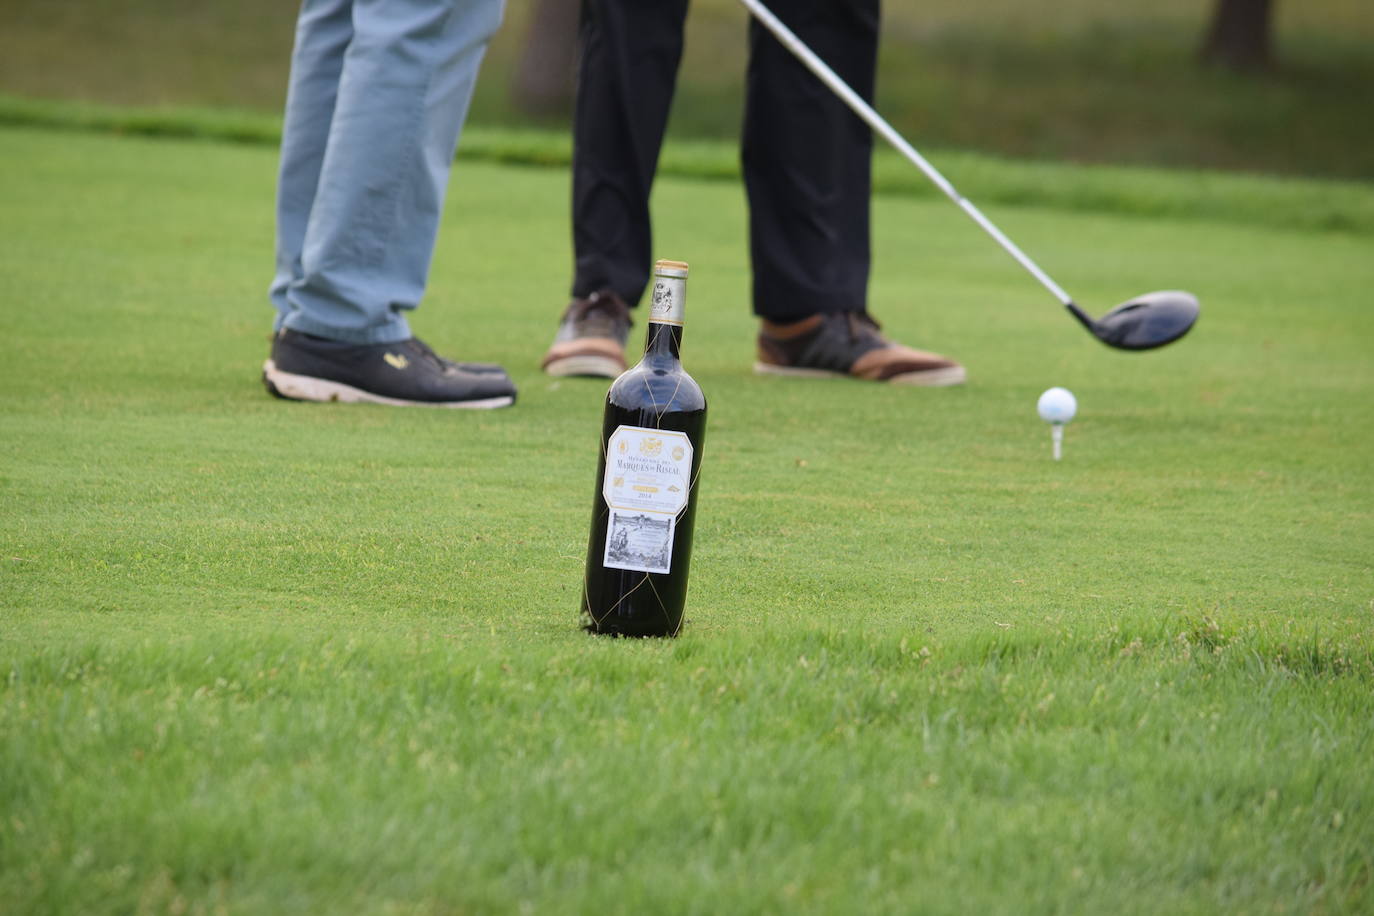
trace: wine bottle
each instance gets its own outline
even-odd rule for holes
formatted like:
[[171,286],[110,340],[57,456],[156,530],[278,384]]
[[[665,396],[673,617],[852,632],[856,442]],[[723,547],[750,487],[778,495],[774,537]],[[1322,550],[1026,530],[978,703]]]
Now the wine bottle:
[[582,609],[589,632],[621,636],[675,636],[681,628],[685,603],[707,407],[701,388],[682,368],[680,357],[688,264],[662,259],[655,264],[643,359],[616,379],[606,395],[594,506],[585,570]]

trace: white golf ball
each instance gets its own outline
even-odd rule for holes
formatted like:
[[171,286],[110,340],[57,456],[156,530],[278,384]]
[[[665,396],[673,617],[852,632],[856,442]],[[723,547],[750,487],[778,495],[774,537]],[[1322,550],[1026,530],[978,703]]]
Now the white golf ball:
[[1061,387],[1052,387],[1040,395],[1037,404],[1037,410],[1039,415],[1044,421],[1054,423],[1067,423],[1075,417],[1077,405],[1075,397],[1069,390]]

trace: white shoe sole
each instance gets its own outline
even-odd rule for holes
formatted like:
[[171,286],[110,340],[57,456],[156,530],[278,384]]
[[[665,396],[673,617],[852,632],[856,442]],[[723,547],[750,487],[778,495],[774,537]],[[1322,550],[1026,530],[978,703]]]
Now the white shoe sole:
[[396,399],[374,394],[345,384],[281,371],[276,368],[273,361],[269,359],[265,362],[263,370],[264,378],[280,396],[288,399],[317,402],[358,403],[370,403],[395,406],[435,407],[457,409],[492,409],[511,406],[516,398],[510,396],[447,402],[431,402]]
[[[929,387],[941,387],[959,385],[966,381],[967,374],[963,367],[956,366],[897,375],[880,382],[884,384]],[[756,362],[753,369],[757,374],[807,378],[858,378],[847,373],[818,369],[788,367]]]
[[624,372],[626,367],[620,363],[608,357],[592,355],[568,356],[551,362],[543,369],[547,375],[562,377],[590,377],[617,378]]

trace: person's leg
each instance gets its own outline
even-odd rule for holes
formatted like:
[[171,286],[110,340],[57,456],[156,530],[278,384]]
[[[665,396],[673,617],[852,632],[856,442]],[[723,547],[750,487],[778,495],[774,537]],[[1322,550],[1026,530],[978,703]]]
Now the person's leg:
[[276,211],[276,270],[268,295],[277,312],[276,330],[291,309],[286,297],[289,285],[302,279],[301,253],[318,183],[334,110],[344,54],[352,37],[352,0],[305,0],[298,17],[283,126]]
[[649,197],[669,114],[682,47],[687,0],[584,0],[580,34],[581,56],[574,126],[573,191],[572,208],[575,268],[572,296],[581,299],[599,291],[611,290],[633,308],[646,286],[653,258]]
[[452,160],[485,48],[501,19],[502,0],[353,0],[352,37],[345,52],[326,146],[300,252],[300,276],[287,286],[284,328],[355,345],[400,341],[411,337],[404,313],[417,307],[424,291]]
[[[870,129],[756,21],[752,23],[742,159],[749,201],[755,312],[762,320],[755,371],[770,374],[813,376],[841,375],[873,381],[918,385],[956,385],[966,378],[962,366],[938,354],[913,349],[888,340],[867,311],[867,286],[870,263],[869,218],[872,140]],[[873,100],[880,13],[879,0],[775,0],[774,12],[862,97]]]
[[572,213],[575,266],[571,302],[564,311],[553,343],[543,358],[542,369],[552,375],[614,377],[626,368],[624,350],[630,325],[630,309],[637,305],[647,284],[653,255],[649,200],[681,58],[687,0],[583,0],[580,28],[580,68],[574,120],[573,192]]
[[[750,208],[750,231],[754,284],[753,304],[756,315],[778,322],[794,321],[819,313],[865,310],[870,255],[869,212],[872,139],[870,129],[756,21],[751,21],[742,161]],[[865,99],[873,99],[880,17],[878,0],[784,0],[773,5],[773,12]]]
[[272,295],[280,315],[263,378],[270,393],[286,399],[481,408],[509,406],[516,389],[500,366],[451,362],[412,336],[402,313],[417,306],[424,292],[451,165],[485,45],[501,19],[502,0],[307,0],[302,13],[293,70],[279,194],[278,272]]

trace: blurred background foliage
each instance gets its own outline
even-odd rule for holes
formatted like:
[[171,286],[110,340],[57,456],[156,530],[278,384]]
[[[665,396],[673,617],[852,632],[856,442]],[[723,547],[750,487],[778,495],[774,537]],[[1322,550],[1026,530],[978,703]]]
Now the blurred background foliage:
[[[1362,179],[1374,179],[1374,4],[1369,0],[1162,0],[1118,4],[1085,0],[886,0],[877,108],[920,149],[959,148],[1025,158],[1228,169]],[[285,0],[0,0],[0,93],[13,96],[142,105],[187,105],[275,111],[282,105],[296,5]],[[505,26],[491,47],[473,110],[474,124],[566,126],[572,81],[576,0],[509,0]],[[694,0],[681,81],[670,128],[673,138],[734,138],[741,118],[747,16],[734,0]]]

